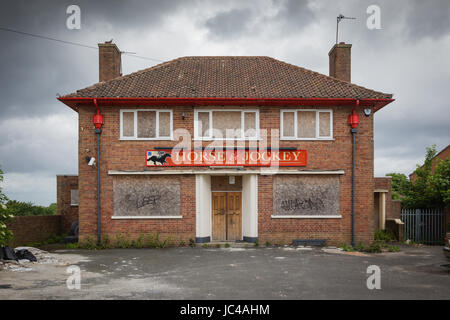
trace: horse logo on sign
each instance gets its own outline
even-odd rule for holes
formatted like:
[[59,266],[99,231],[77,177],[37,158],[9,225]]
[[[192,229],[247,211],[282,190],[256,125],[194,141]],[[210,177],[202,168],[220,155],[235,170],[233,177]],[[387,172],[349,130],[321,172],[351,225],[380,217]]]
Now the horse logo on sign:
[[163,151],[147,151],[147,166],[154,165],[162,165],[169,164],[166,159],[169,157],[170,159],[172,155]]

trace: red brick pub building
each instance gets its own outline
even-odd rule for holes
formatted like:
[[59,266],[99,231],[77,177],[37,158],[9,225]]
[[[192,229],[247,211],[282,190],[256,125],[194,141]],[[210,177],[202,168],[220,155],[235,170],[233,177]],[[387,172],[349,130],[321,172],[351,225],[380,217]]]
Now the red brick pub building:
[[364,88],[351,83],[351,44],[339,43],[329,53],[330,76],[324,75],[265,56],[198,56],[178,58],[125,76],[121,76],[121,53],[114,43],[99,44],[99,83],[58,98],[79,114],[79,241],[88,238],[100,239],[106,235],[112,240],[119,234],[127,234],[132,238],[151,233],[183,242],[241,241],[284,244],[295,243],[324,243],[331,244],[369,242],[373,239],[374,221],[374,170],[373,113],[393,101],[391,95]]

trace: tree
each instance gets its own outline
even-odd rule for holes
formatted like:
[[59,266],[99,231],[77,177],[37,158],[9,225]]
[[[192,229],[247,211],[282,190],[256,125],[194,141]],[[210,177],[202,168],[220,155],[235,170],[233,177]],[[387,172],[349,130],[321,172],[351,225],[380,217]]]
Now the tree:
[[406,175],[399,173],[390,173],[386,175],[392,177],[392,198],[395,200],[401,200],[403,199],[410,193],[411,189],[411,183],[407,177]]
[[450,207],[450,157],[447,158],[438,162],[435,169],[435,172],[431,179],[431,183],[436,189],[439,192],[443,202],[446,207]]
[[7,211],[14,216],[29,216],[52,215],[56,215],[56,204],[52,204],[48,207],[41,206],[35,205],[30,202],[25,202],[14,200],[10,200],[6,203]]
[[[1,184],[0,187],[0,247],[5,246],[12,237],[12,233],[7,227],[6,222],[10,221],[13,217],[7,210],[5,203],[8,199],[4,193],[2,191]],[[3,182],[3,172],[0,167],[0,182]]]
[[425,159],[423,166],[417,165],[417,168],[414,172],[417,177],[411,185],[411,190],[402,201],[402,206],[409,208],[441,208],[448,205],[449,189],[450,180],[449,175],[450,167],[449,169],[450,160],[449,158],[439,162],[434,173],[433,170],[433,159],[437,153],[435,145],[431,147],[427,148]]

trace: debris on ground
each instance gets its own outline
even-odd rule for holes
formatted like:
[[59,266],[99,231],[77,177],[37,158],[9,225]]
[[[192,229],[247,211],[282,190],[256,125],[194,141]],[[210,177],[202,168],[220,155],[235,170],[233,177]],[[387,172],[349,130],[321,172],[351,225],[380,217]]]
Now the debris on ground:
[[[10,250],[8,249],[9,255],[4,255],[3,258],[13,258],[11,259],[0,259],[0,270],[9,270],[19,272],[33,271],[33,265],[38,264],[66,265],[69,263],[60,260],[56,254],[49,253],[49,252],[32,247],[18,247]],[[7,251],[3,249],[10,247],[1,248],[6,252]]]

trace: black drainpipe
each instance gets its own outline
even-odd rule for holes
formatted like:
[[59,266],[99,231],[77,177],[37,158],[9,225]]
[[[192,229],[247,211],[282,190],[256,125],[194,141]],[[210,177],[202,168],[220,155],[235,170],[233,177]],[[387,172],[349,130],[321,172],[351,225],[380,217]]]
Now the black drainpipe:
[[103,130],[95,128],[95,133],[97,137],[97,242],[99,246],[101,243],[101,213],[100,202],[101,204],[100,197],[100,136]]
[[354,236],[354,208],[355,188],[355,144],[356,138],[357,128],[351,128],[352,140],[352,168],[351,195],[351,244],[354,248],[355,245]]

